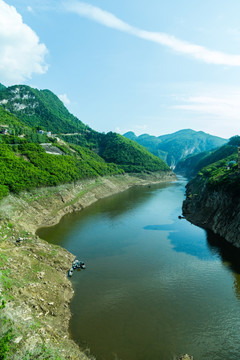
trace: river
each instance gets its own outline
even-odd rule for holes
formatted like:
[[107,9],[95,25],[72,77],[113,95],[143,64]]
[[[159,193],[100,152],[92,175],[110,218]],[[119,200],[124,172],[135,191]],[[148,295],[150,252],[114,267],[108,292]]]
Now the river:
[[75,295],[71,303],[72,318],[70,326],[71,336],[81,347],[86,348],[100,360],[169,360],[182,353],[188,353],[194,356],[194,360],[220,360],[224,359],[239,360],[240,348],[240,251],[234,248],[215,235],[178,218],[184,196],[186,180],[180,178],[177,182],[152,186],[136,187],[122,193],[101,200],[80,212],[64,216],[58,225],[40,230],[38,234],[47,241],[64,247],[86,263],[87,269],[74,272],[72,279]]

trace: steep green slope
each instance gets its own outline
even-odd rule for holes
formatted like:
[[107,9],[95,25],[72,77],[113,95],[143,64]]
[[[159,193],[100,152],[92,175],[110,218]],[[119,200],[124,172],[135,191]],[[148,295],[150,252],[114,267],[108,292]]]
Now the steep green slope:
[[102,138],[100,143],[99,150],[99,155],[104,158],[108,162],[113,162],[119,165],[127,172],[166,171],[170,170],[168,166],[160,159],[150,153],[143,147],[129,139],[127,139],[120,135],[115,133],[110,132]]
[[141,135],[137,137],[133,132],[129,132],[123,135],[134,140],[143,146],[147,148],[150,152],[164,160],[167,161],[168,165],[174,168],[180,160],[185,158],[191,154],[196,154],[205,151],[213,149],[217,147],[221,146],[227,142],[227,140],[214,136],[205,133],[201,131],[197,132],[193,130],[189,129],[185,129],[174,133],[161,136],[157,137],[146,134]]
[[188,157],[188,158],[181,161],[177,164],[175,171],[184,175],[188,177],[192,177],[194,176],[203,168],[218,161],[222,160],[234,154],[236,155],[237,153],[237,147],[232,145],[227,144],[214,151],[205,152],[195,155]]
[[[17,144],[29,142],[34,142],[38,143],[45,142],[50,142],[50,139],[44,134],[40,134],[34,129],[26,125],[14,115],[7,111],[2,107],[0,105],[0,143],[11,144]],[[4,135],[2,132],[7,129],[7,135]]]
[[40,127],[48,131],[55,133],[68,133],[83,132],[88,130],[89,128],[69,112],[57,96],[48,90],[39,90],[23,85],[16,85],[3,89],[0,93],[0,105],[5,109],[14,114],[25,124],[32,127]]
[[[237,162],[238,158],[236,153],[232,155],[227,157],[226,157],[221,160],[215,162],[203,168],[199,171],[198,176],[203,178],[207,186],[212,188],[216,190],[220,188],[223,188],[229,192],[234,193],[239,196],[240,192],[240,180]],[[228,164],[236,162],[233,166],[229,167]]]
[[[0,91],[0,130],[2,125],[2,132],[0,136],[0,173],[1,196],[7,195],[8,191],[17,192],[40,186],[54,186],[62,183],[71,182],[79,179],[128,172],[141,172],[170,171],[169,167],[161,160],[150,153],[144,148],[134,142],[114,133],[104,134],[99,133],[89,128],[68,112],[58,97],[48,90],[41,91],[25,86],[13,86]],[[52,143],[63,151],[63,157],[47,153],[38,143]],[[44,134],[39,134],[39,128],[50,130],[54,133],[61,132],[58,136],[68,143],[68,146],[60,146],[57,137],[52,138]],[[3,133],[7,128],[7,134]]]
[[6,88],[3,84],[0,83],[0,91]]
[[124,171],[115,164],[107,164],[99,157],[87,149],[76,146],[72,147],[60,146],[65,155],[61,156],[49,154],[39,145],[29,143],[20,145],[0,145],[0,198],[8,194],[9,191],[14,192],[18,192],[42,186],[55,186],[64,183],[72,182],[83,178],[96,177],[105,175],[120,174]]
[[6,111],[1,105],[0,108],[0,125],[8,125],[13,126],[26,127],[26,125],[19,119],[14,115],[8,111]]
[[[236,137],[233,142],[231,138],[228,146],[221,148],[202,159],[199,163],[204,164],[208,163],[208,165],[202,168],[198,173],[186,186],[186,198],[183,203],[183,213],[190,222],[207,229],[211,229],[214,233],[218,234],[234,245],[240,248],[240,234],[239,230],[240,216],[240,206],[239,202],[240,190],[240,172],[238,166],[238,161],[237,146],[240,145],[240,141],[236,141]],[[233,151],[232,155],[227,155]],[[220,160],[216,161],[217,158],[221,158]]]

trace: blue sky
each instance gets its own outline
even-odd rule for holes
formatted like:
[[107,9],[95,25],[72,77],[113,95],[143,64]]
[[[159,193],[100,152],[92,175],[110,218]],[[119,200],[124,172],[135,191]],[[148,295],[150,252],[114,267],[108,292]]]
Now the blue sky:
[[138,134],[147,133],[158,136],[185,128],[191,128],[227,138],[240,133],[240,24],[239,20],[240,0],[168,0],[124,0],[120,1],[96,0],[82,2],[69,0],[0,0],[0,82],[6,85],[25,84],[42,89],[47,88],[59,95],[70,111],[91,127],[99,131],[115,131],[122,133],[131,130]]

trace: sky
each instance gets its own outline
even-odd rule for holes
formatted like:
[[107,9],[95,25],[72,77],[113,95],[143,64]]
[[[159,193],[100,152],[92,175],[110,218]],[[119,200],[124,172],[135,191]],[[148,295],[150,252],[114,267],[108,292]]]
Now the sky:
[[67,0],[0,0],[0,82],[7,86],[18,84],[26,84],[39,89],[49,89],[59,96],[71,113],[95,130],[102,132],[115,131],[122,134],[128,131],[133,131],[138,135],[145,133],[157,136],[188,128],[227,138],[240,134],[240,0],[123,0],[119,1],[107,0],[91,0],[87,1]]

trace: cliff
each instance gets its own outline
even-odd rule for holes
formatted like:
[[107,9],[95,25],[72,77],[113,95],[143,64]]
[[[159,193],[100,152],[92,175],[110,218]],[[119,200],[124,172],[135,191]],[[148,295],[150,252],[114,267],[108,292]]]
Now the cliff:
[[240,213],[239,192],[236,184],[239,180],[239,174],[237,171],[232,178],[229,176],[232,182],[231,184],[221,183],[212,187],[209,183],[209,179],[200,174],[195,178],[189,182],[186,188],[186,199],[183,203],[183,215],[192,223],[206,229],[210,229],[215,233],[224,238],[235,246],[240,248]]

